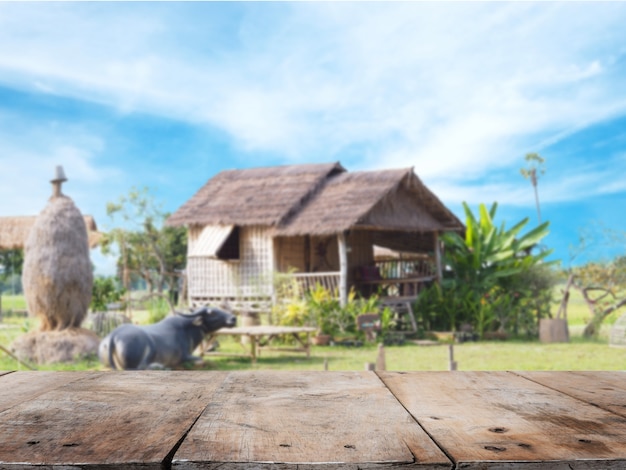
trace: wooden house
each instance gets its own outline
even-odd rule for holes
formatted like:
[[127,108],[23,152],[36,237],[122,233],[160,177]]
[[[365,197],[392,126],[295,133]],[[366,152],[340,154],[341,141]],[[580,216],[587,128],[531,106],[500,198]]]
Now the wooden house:
[[[348,172],[339,163],[295,165],[223,171],[212,178],[167,220],[167,225],[188,226],[188,293],[190,304],[227,303],[237,308],[262,309],[273,299],[275,273],[290,273],[305,290],[319,283],[337,292],[344,303],[351,288],[365,294],[382,291],[392,295],[416,295],[420,286],[441,276],[439,234],[446,231],[463,231],[463,224],[418,178],[412,168],[371,171]],[[375,247],[382,247],[405,254],[404,260],[397,257],[385,261],[375,257]]]

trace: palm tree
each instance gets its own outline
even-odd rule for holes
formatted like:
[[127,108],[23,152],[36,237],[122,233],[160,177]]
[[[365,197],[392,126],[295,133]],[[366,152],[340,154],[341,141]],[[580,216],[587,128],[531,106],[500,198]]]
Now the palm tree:
[[541,223],[541,217],[540,208],[537,185],[539,175],[543,175],[545,171],[544,167],[545,159],[537,153],[526,153],[525,159],[528,164],[528,168],[522,168],[520,172],[524,178],[529,179],[534,189],[538,219],[539,223]]

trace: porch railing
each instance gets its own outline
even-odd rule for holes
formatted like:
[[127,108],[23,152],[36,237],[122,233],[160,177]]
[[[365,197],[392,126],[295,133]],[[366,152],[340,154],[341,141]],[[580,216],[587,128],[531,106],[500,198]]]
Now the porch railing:
[[375,264],[379,271],[381,278],[388,279],[421,278],[423,277],[436,276],[436,268],[433,260],[429,258],[420,258],[407,260],[397,259],[376,261]]
[[315,289],[319,285],[320,285],[330,292],[339,292],[339,286],[340,272],[318,272],[316,273],[294,273],[293,276],[296,280],[301,291],[304,292]]

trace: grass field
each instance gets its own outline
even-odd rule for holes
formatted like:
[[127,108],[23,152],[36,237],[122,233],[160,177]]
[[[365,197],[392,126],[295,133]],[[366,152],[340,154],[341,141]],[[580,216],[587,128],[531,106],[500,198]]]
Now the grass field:
[[26,302],[23,295],[9,295],[3,294],[0,298],[1,306],[1,310],[5,312],[8,311],[22,310],[26,310]]
[[[604,325],[598,338],[593,340],[581,339],[582,330],[590,315],[582,299],[577,293],[573,293],[568,308],[568,320],[571,339],[570,343],[543,344],[538,341],[526,341],[516,340],[454,344],[454,358],[458,363],[458,370],[626,370],[626,348],[609,348],[607,339],[610,326],[624,311],[612,315]],[[249,358],[225,356],[205,357],[205,369],[234,370],[248,369],[267,370],[272,369],[295,370],[322,370],[326,367],[330,370],[363,370],[366,363],[376,361],[377,345],[372,344],[359,347],[329,346],[314,346],[308,360],[303,354],[269,351],[263,351],[257,363],[252,365]],[[418,345],[408,342],[401,346],[385,346],[385,357],[388,370],[448,370],[449,348],[445,343],[429,346]],[[19,315],[5,315],[0,323],[0,345],[8,347],[14,338],[33,327],[33,320]],[[38,366],[39,370],[103,370],[102,366],[94,359],[70,365]],[[248,348],[232,337],[222,337],[219,352],[233,354],[244,354]],[[0,370],[24,370],[24,366],[0,351]],[[8,299],[3,295],[3,311],[8,310],[6,301],[10,301],[20,311],[20,299]],[[147,317],[146,312],[134,312],[133,321],[142,322]],[[554,313],[558,306],[554,305]]]

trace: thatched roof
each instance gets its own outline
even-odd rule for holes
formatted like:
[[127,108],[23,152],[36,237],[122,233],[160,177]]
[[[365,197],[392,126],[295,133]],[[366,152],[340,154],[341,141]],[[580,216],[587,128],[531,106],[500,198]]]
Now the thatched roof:
[[367,171],[339,174],[328,179],[322,189],[299,211],[278,232],[284,235],[298,235],[311,234],[328,235],[355,228],[382,230],[413,231],[426,232],[461,229],[463,224],[441,203],[437,197],[424,186],[411,169]]
[[352,229],[422,232],[462,230],[464,226],[419,179],[414,173],[412,168],[348,173],[339,163],[284,166],[254,169],[232,170],[220,173],[210,180],[186,203],[167,220],[169,225],[263,225],[275,227],[277,235],[329,235]]
[[310,164],[223,171],[208,181],[195,195],[168,218],[167,225],[204,225],[208,224],[249,226],[254,225],[277,226],[302,205],[332,174],[345,171],[337,162],[330,164]]
[[[29,233],[35,222],[37,216],[18,216],[14,217],[0,217],[0,249],[4,250],[13,249],[22,249],[24,246]],[[97,246],[101,237],[101,233],[97,231],[96,222],[92,216],[86,215],[82,217],[84,218],[88,233],[89,245],[91,249]]]

